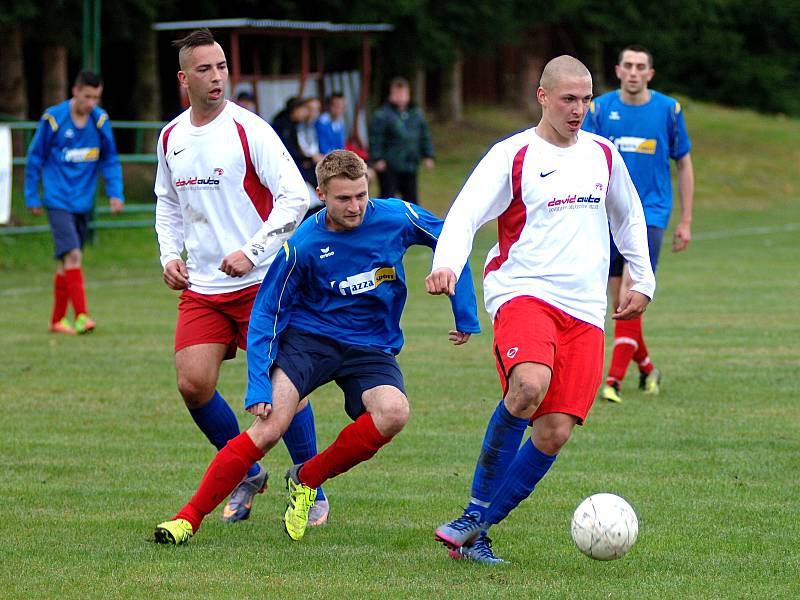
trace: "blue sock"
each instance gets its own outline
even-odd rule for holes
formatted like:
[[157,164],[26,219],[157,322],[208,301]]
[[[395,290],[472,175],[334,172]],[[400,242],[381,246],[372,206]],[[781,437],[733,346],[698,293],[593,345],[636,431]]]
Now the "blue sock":
[[506,472],[517,454],[521,440],[529,424],[529,419],[514,416],[507,410],[502,399],[488,422],[481,450],[474,473],[470,499],[465,512],[478,514],[480,521],[484,520],[491,501],[495,494],[497,488],[502,482]]
[[[284,442],[294,464],[302,464],[317,455],[317,447],[315,425],[313,410],[310,401],[305,408],[295,415],[283,437]],[[317,500],[323,500],[327,499],[323,490],[320,486],[317,490]]]
[[548,471],[558,455],[547,455],[535,447],[530,437],[522,446],[510,466],[502,483],[499,487],[486,516],[486,521],[492,525],[499,523],[517,506],[532,493],[536,485]]
[[[200,408],[195,409],[189,408],[190,414],[197,425],[215,447],[220,450],[232,439],[239,435],[240,431],[238,421],[235,414],[222,396],[216,390],[210,401]],[[255,462],[247,473],[248,478],[259,472],[259,465]]]

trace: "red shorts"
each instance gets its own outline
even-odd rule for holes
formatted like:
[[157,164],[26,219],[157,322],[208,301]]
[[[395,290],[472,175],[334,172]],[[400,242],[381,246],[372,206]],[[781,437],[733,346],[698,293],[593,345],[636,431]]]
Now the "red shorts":
[[515,365],[526,362],[540,363],[549,367],[552,373],[549,389],[530,421],[549,413],[564,413],[578,417],[580,424],[586,418],[602,380],[603,370],[604,335],[600,328],[574,318],[561,310],[537,298],[529,296],[519,296],[501,306],[494,320],[494,349],[496,364],[505,396],[508,391],[510,372]]
[[247,347],[247,333],[252,307],[259,288],[259,283],[234,292],[207,295],[185,290],[180,296],[174,346],[175,352],[187,347],[200,344],[219,343],[227,345],[228,349],[225,359],[235,358],[237,346],[245,351]]

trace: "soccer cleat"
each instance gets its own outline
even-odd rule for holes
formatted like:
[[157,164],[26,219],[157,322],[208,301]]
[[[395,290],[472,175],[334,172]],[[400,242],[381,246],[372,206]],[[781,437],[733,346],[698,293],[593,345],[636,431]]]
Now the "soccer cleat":
[[462,516],[448,523],[442,525],[435,531],[435,539],[441,542],[451,549],[456,550],[464,545],[468,544],[477,538],[480,534],[482,529],[478,514],[465,512]]
[[449,555],[455,560],[468,559],[484,564],[489,564],[494,565],[507,563],[507,561],[496,556],[492,550],[492,542],[489,537],[483,534],[471,544],[462,546],[457,549],[453,549],[449,550]]
[[75,321],[75,331],[79,334],[86,334],[90,333],[94,330],[96,325],[94,320],[92,320],[86,313],[82,313],[78,315]]
[[327,522],[330,509],[328,499],[316,500],[309,510],[308,515],[308,527],[325,525]]
[[646,395],[658,395],[660,392],[660,384],[662,376],[660,369],[655,368],[648,374],[640,373],[640,377],[639,388],[643,390]]
[[47,330],[51,333],[58,333],[70,335],[74,335],[77,333],[66,317],[64,317],[59,321],[54,323],[50,323]]
[[250,477],[245,477],[234,489],[227,504],[223,509],[222,521],[226,523],[232,523],[248,519],[251,511],[253,498],[257,494],[263,493],[267,489],[269,476],[267,471],[263,466],[259,465],[260,469],[256,474]]
[[615,382],[611,384],[604,384],[601,388],[600,397],[604,400],[616,403],[622,403],[622,397],[620,393],[620,386],[618,382]]
[[309,512],[316,499],[316,488],[312,488],[301,483],[298,478],[298,473],[302,465],[295,465],[285,473],[286,486],[289,496],[284,517],[284,529],[291,539],[297,541],[303,538],[309,519]]
[[175,545],[180,545],[185,543],[193,536],[193,529],[191,524],[185,519],[179,518],[169,521],[163,522],[157,526],[154,533],[155,541],[160,544]]

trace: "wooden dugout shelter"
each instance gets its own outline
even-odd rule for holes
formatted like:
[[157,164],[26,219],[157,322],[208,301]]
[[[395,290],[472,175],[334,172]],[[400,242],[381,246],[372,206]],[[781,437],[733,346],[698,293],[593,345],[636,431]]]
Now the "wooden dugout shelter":
[[[326,88],[325,58],[323,40],[332,36],[355,36],[360,38],[361,48],[357,96],[348,98],[347,119],[351,137],[363,146],[364,140],[366,108],[372,73],[371,39],[374,34],[392,31],[394,26],[387,23],[340,23],[238,18],[154,23],[152,28],[158,32],[170,31],[185,32],[204,27],[216,32],[225,31],[229,37],[229,94],[234,95],[243,89],[250,91],[256,98],[259,113],[268,119],[273,116],[264,106],[263,90],[268,89],[265,84],[296,79],[299,85],[283,95],[305,96],[313,81],[315,95],[322,96],[338,90]],[[300,73],[286,74],[269,74],[262,71],[262,58],[255,43],[250,45],[249,63],[251,72],[243,73],[243,39],[262,36],[289,40],[298,43]],[[314,66],[312,71],[312,54],[314,59]]]

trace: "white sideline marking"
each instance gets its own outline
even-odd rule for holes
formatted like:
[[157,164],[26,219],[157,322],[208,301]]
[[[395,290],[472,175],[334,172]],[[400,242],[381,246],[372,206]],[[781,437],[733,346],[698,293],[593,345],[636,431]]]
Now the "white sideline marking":
[[692,241],[698,241],[714,239],[724,239],[741,236],[762,235],[795,231],[800,230],[800,223],[790,223],[777,226],[766,226],[727,230],[704,232],[698,233],[692,236]]
[[[153,277],[145,279],[123,279],[123,278],[104,281],[93,281],[85,282],[84,285],[87,289],[106,287],[122,287],[130,285],[137,285],[146,284],[152,282],[159,282],[160,277]],[[0,296],[20,296],[34,293],[38,294],[52,291],[52,284],[47,285],[15,288],[0,290]],[[52,280],[52,273],[49,278]]]

